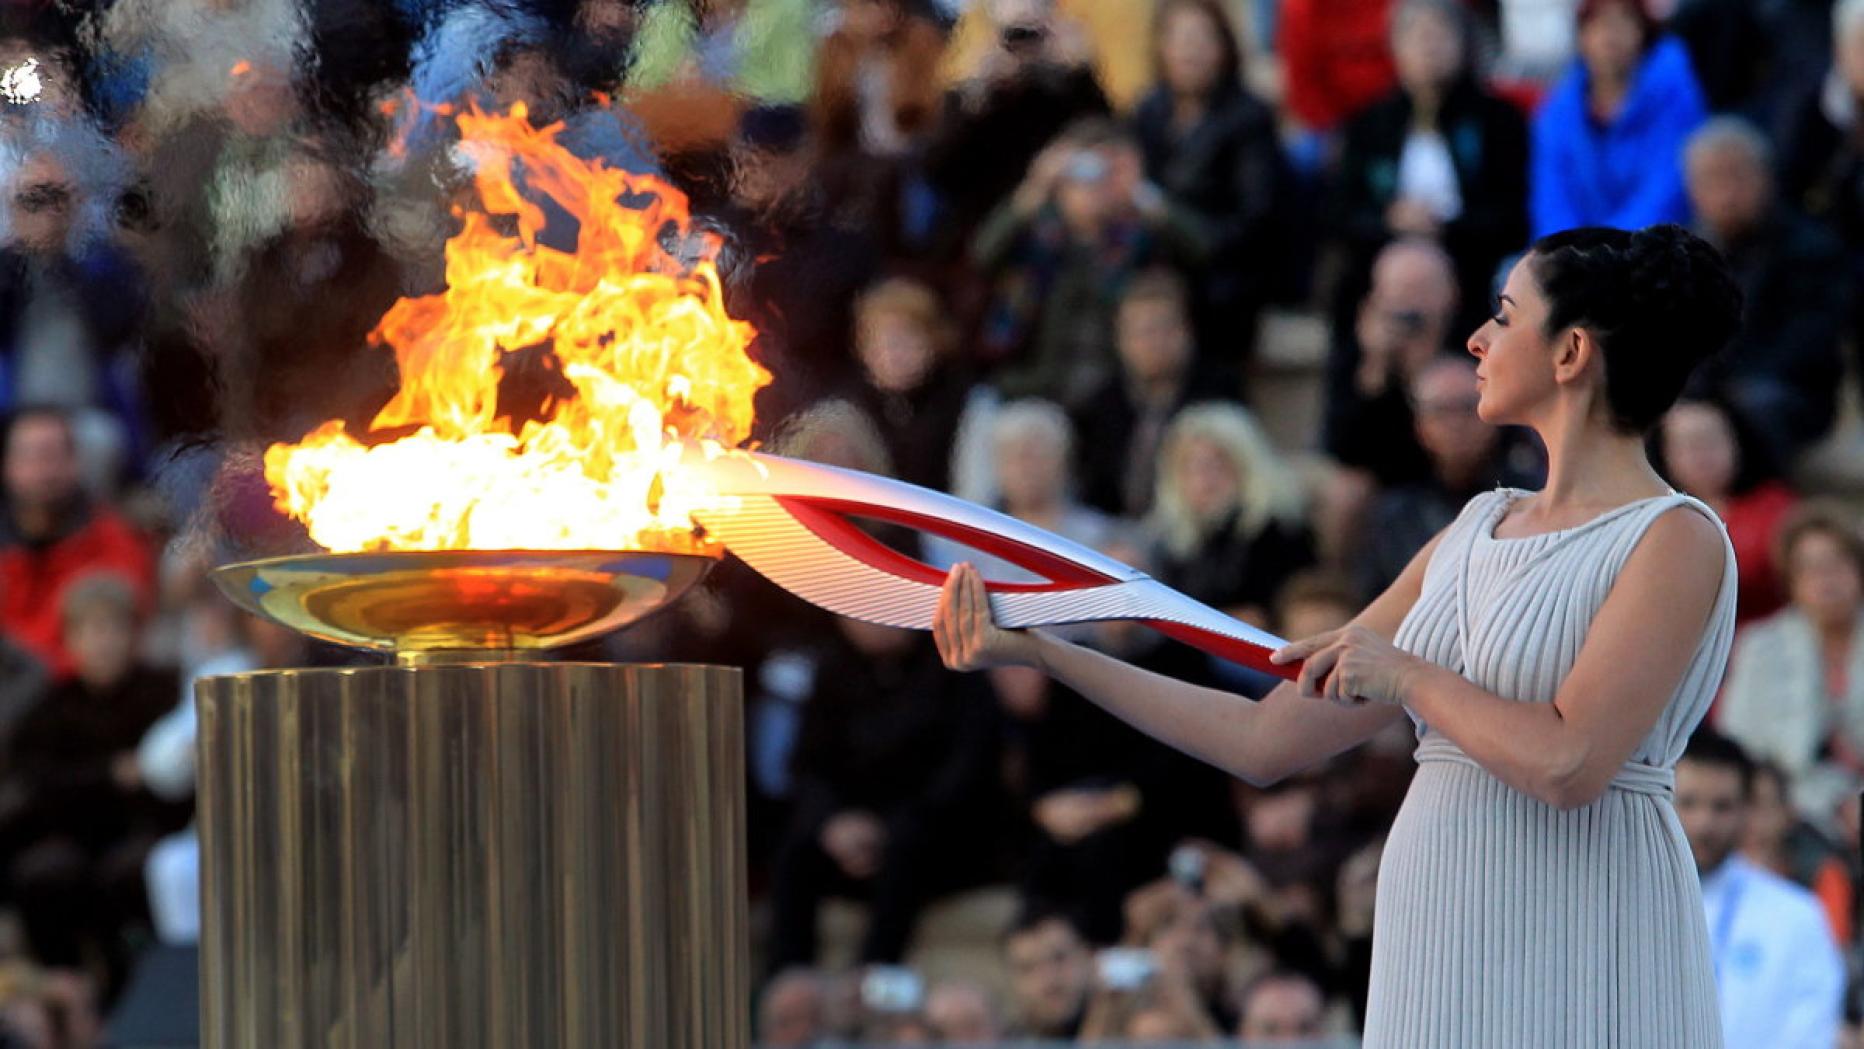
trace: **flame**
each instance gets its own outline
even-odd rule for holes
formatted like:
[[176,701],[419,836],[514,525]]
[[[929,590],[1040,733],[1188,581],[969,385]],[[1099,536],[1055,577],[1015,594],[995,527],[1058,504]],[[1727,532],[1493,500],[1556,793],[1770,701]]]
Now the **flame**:
[[[709,548],[689,517],[698,488],[667,482],[691,445],[715,457],[747,440],[753,417],[752,398],[771,376],[745,354],[755,331],[725,313],[716,265],[717,240],[693,231],[684,195],[663,181],[577,158],[556,141],[561,125],[534,130],[520,105],[502,116],[473,109],[456,115],[483,210],[460,211],[465,228],[446,245],[446,291],[396,302],[373,330],[370,342],[394,350],[402,386],[362,435],[350,434],[339,420],[325,423],[296,444],[273,445],[265,455],[266,475],[280,508],[303,522],[316,542],[332,551],[472,549],[653,549],[696,552]],[[506,355],[546,347],[565,392],[547,398],[538,417],[516,422],[498,409]],[[540,242],[547,219],[539,194],[573,217],[581,228],[572,252]]]

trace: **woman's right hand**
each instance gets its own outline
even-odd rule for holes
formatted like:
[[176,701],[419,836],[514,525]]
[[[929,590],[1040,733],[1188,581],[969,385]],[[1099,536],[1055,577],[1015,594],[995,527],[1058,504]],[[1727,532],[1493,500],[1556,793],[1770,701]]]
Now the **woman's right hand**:
[[952,569],[942,589],[933,625],[934,638],[945,665],[953,670],[970,671],[1002,666],[1039,666],[1036,637],[1025,631],[1004,629],[995,624],[989,605],[984,580],[975,567],[961,562]]

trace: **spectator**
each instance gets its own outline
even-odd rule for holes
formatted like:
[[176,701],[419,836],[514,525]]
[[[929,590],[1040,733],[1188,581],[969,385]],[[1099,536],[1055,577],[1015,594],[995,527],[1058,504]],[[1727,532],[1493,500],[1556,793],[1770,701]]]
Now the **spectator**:
[[1404,0],[1394,11],[1391,36],[1399,89],[1352,118],[1346,125],[1336,186],[1335,221],[1352,262],[1344,298],[1350,302],[1378,250],[1395,237],[1415,236],[1439,241],[1455,262],[1469,327],[1486,300],[1500,262],[1526,242],[1527,218],[1520,185],[1527,169],[1527,127],[1518,109],[1483,90],[1473,67],[1473,29],[1464,6],[1456,0]]
[[1384,247],[1372,265],[1370,289],[1358,308],[1354,324],[1336,326],[1329,350],[1323,446],[1339,462],[1384,486],[1428,477],[1430,465],[1418,441],[1408,396],[1412,381],[1425,364],[1451,347],[1462,334],[1456,327],[1459,297],[1453,262],[1440,246],[1426,239],[1406,237]]
[[893,278],[871,287],[854,303],[855,353],[865,379],[856,398],[881,428],[899,479],[942,491],[951,487],[953,451],[961,419],[973,389],[968,369],[956,359],[957,348],[947,311],[932,288],[908,278]]
[[[1838,236],[1847,249],[1851,286],[1864,279],[1864,103],[1864,4],[1864,0],[1840,0],[1831,6],[1833,44],[1829,69],[1819,90],[1810,93],[1782,127],[1779,166],[1780,189],[1786,200]],[[1850,323],[1854,343],[1864,312],[1857,309],[1864,301],[1854,300]]]
[[1390,91],[1397,74],[1389,48],[1389,21],[1393,0],[1285,0],[1281,8],[1276,43],[1283,60],[1286,106],[1293,119],[1310,131],[1326,133]]
[[75,676],[57,687],[20,724],[5,762],[6,809],[0,815],[0,863],[5,863],[5,891],[23,916],[35,955],[48,965],[79,966],[87,957],[104,959],[116,978],[128,960],[128,943],[121,938],[130,925],[148,920],[141,865],[155,839],[186,824],[188,807],[164,804],[151,795],[141,781],[134,751],[143,734],[173,703],[179,686],[174,674],[138,666],[139,601],[134,586],[113,574],[101,573],[81,577],[61,594],[59,614]]
[[960,982],[946,982],[935,986],[928,996],[924,1014],[935,1042],[948,1046],[994,1046],[1003,1036],[1003,1027],[990,993],[976,983]]
[[1690,216],[1681,165],[1684,140],[1706,116],[1705,104],[1683,44],[1662,34],[1640,0],[1583,0],[1578,9],[1578,59],[1556,86],[1534,119],[1531,153],[1530,206],[1533,237],[1582,226],[1605,226],[1634,229],[1665,222],[1686,222]]
[[818,1044],[826,1034],[825,1017],[827,991],[823,977],[812,969],[792,968],[780,972],[767,983],[758,1000],[758,1044],[773,1049],[808,1049]]
[[1243,87],[1240,48],[1221,0],[1167,0],[1157,6],[1152,40],[1158,81],[1136,108],[1132,120],[1143,151],[1147,176],[1208,232],[1211,254],[1196,276],[1194,310],[1197,344],[1208,362],[1234,372],[1250,358],[1259,311],[1267,296],[1278,208],[1285,203],[1280,145],[1273,112]]
[[903,155],[938,116],[940,101],[936,71],[944,50],[943,35],[935,23],[920,14],[911,0],[840,0],[840,24],[823,41],[817,63],[815,91],[809,102],[818,147],[826,158],[858,153],[887,159]]
[[1222,398],[1228,391],[1218,378],[1196,367],[1190,302],[1184,281],[1170,270],[1154,269],[1135,277],[1122,293],[1115,319],[1115,339],[1120,368],[1074,414],[1080,449],[1081,496],[1086,504],[1116,516],[1141,517],[1150,509],[1155,487],[1158,451],[1168,424],[1189,403]]
[[1359,592],[1368,601],[1382,593],[1400,575],[1413,556],[1456,516],[1471,497],[1495,486],[1524,487],[1535,481],[1510,466],[1501,431],[1481,421],[1476,412],[1479,394],[1473,357],[1444,355],[1434,359],[1417,372],[1411,382],[1409,403],[1415,422],[1416,439],[1430,465],[1427,478],[1383,490],[1373,503],[1358,567]]
[[[1216,1041],[1221,1031],[1200,1007],[1194,994],[1181,978],[1161,967],[1142,979],[1115,978],[1111,969],[1102,962],[1100,984],[1088,1008],[1079,1044],[1139,1045],[1161,1043],[1172,1045]],[[1153,966],[1159,961],[1149,952],[1141,952]]]
[[1844,271],[1843,247],[1829,232],[1775,202],[1771,148],[1758,129],[1737,117],[1712,119],[1690,138],[1686,153],[1688,187],[1702,235],[1724,253],[1743,292],[1742,326],[1733,343],[1702,370],[1697,379],[1724,385],[1728,397],[1762,428],[1773,454],[1785,461],[1830,430],[1836,415],[1836,394],[1844,373],[1838,345],[1848,309],[1849,288],[1830,274]]
[[1197,893],[1196,880],[1177,873],[1173,877],[1139,889],[1128,900],[1126,942],[1152,953],[1162,972],[1189,989],[1201,1012],[1225,1031],[1236,1026],[1238,1012],[1230,999],[1225,967],[1230,949],[1230,928],[1214,906]]
[[[1118,524],[1107,516],[1079,504],[1074,498],[1072,472],[1074,431],[1066,415],[1053,404],[1032,399],[1006,404],[993,419],[994,473],[1002,495],[1001,509],[1007,514],[1088,547],[1100,547],[1112,541]],[[926,540],[928,562],[946,568],[962,560],[971,560],[991,579],[1014,582],[1040,582],[1042,576],[1008,562],[970,550],[952,541],[933,538]]]
[[973,262],[994,286],[981,337],[981,351],[998,365],[992,381],[1008,397],[1038,396],[1075,406],[1112,374],[1115,364],[1112,323],[1121,289],[1135,274],[1156,263],[1188,264],[1208,257],[1209,240],[1196,218],[1175,207],[1156,186],[1142,180],[1142,158],[1134,137],[1110,121],[1094,120],[1074,125],[1035,159],[1023,184],[984,221],[972,246]]
[[[1068,126],[1084,117],[1109,114],[1110,107],[1090,64],[1090,50],[1078,25],[1056,12],[1054,0],[979,0],[971,6],[977,18],[987,19],[992,31],[983,34],[975,64],[959,63],[945,101],[943,116],[925,151],[926,176],[949,213],[949,233],[934,248],[960,250],[985,215],[1013,192],[1041,150]],[[961,26],[951,54],[962,60],[964,32]]]
[[1739,847],[1744,858],[1813,892],[1820,902],[1836,942],[1848,944],[1854,936],[1856,885],[1852,867],[1829,838],[1794,810],[1788,777],[1776,764],[1758,760],[1754,766],[1745,832]]
[[1321,1039],[1324,1033],[1324,1000],[1319,988],[1309,978],[1293,972],[1277,971],[1263,975],[1252,983],[1243,998],[1242,1018],[1236,1029],[1237,1037],[1250,1046],[1301,1045]]
[[1717,726],[1754,756],[1775,762],[1796,780],[1825,761],[1864,773],[1864,615],[1864,547],[1848,517],[1815,503],[1802,507],[1781,526],[1775,557],[1789,599],[1785,609],[1748,627],[1737,639],[1719,706]]
[[1726,1045],[1822,1048],[1836,1043],[1846,969],[1817,900],[1804,889],[1746,859],[1736,851],[1743,834],[1753,775],[1753,765],[1738,744],[1704,728],[1694,734],[1676,768],[1676,805],[1701,877]]
[[115,510],[96,502],[79,487],[78,453],[69,416],[55,408],[26,408],[15,413],[6,426],[3,462],[4,518],[0,520],[0,632],[30,653],[60,679],[73,671],[72,655],[64,645],[60,612],[68,588],[80,577],[103,570],[122,574],[145,604],[153,588],[153,559],[144,539]]
[[762,104],[796,104],[808,98],[813,84],[817,41],[815,12],[812,0],[674,0],[649,6],[640,17],[626,83],[632,93],[693,82],[703,83]]
[[1079,1036],[1089,994],[1093,986],[1093,957],[1083,936],[1067,917],[1055,912],[1025,911],[1004,936],[1004,954],[1017,1010],[1017,1035],[1069,1041]]
[[1127,111],[1144,93],[1154,72],[1143,49],[1133,45],[1145,36],[1148,20],[1154,16],[1155,0],[963,0],[935,0],[944,7],[960,7],[945,64],[946,80],[960,83],[989,74],[993,56],[1007,29],[1016,43],[1020,29],[1035,28],[1055,38],[1052,45],[1071,61],[1089,62],[1098,82],[1104,87],[1115,109]]
[[778,848],[772,879],[774,969],[814,961],[817,902],[825,895],[856,889],[869,896],[869,921],[860,952],[862,962],[896,963],[904,953],[920,909],[929,898],[981,876],[989,861],[988,841],[998,754],[997,722],[985,682],[944,669],[928,636],[839,618],[805,706],[792,763],[795,805],[785,843]]
[[1774,563],[1775,543],[1780,526],[1797,502],[1797,496],[1772,468],[1770,453],[1739,410],[1716,397],[1684,399],[1667,413],[1654,434],[1653,459],[1669,482],[1715,509],[1725,523],[1736,557],[1738,572],[1737,622],[1743,624],[1778,611],[1785,599]]
[[1186,409],[1172,422],[1161,448],[1158,485],[1150,522],[1161,548],[1160,579],[1188,595],[1257,624],[1264,623],[1276,592],[1291,574],[1313,561],[1312,542],[1304,519],[1305,501],[1297,480],[1288,473],[1246,408],[1208,403]]

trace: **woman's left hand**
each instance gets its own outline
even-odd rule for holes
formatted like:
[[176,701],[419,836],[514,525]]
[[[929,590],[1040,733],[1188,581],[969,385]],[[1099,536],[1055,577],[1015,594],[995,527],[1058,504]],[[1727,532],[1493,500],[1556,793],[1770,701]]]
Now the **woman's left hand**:
[[1279,665],[1306,660],[1295,682],[1300,695],[1306,698],[1324,698],[1348,705],[1371,703],[1404,704],[1408,690],[1419,673],[1432,665],[1399,649],[1370,629],[1354,623],[1345,627],[1288,644],[1270,655],[1271,662]]

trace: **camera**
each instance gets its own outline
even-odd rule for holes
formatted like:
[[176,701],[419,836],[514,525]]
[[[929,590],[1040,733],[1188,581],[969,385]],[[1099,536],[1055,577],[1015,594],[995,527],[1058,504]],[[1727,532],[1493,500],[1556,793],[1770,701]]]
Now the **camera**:
[[861,1000],[863,1008],[871,1013],[884,1014],[915,1013],[923,1007],[925,992],[923,980],[914,970],[900,966],[873,966],[864,974],[861,984]]
[[1075,153],[1068,161],[1062,172],[1063,178],[1070,182],[1089,184],[1101,182],[1111,173],[1111,165],[1107,158],[1097,151],[1084,149]]
[[1128,992],[1141,990],[1153,980],[1159,970],[1156,955],[1149,949],[1117,947],[1102,949],[1096,956],[1097,977],[1101,986],[1108,990]]
[[1168,858],[1168,869],[1171,876],[1177,883],[1194,893],[1201,894],[1204,886],[1206,870],[1206,858],[1203,852],[1194,846],[1183,843],[1174,849]]

